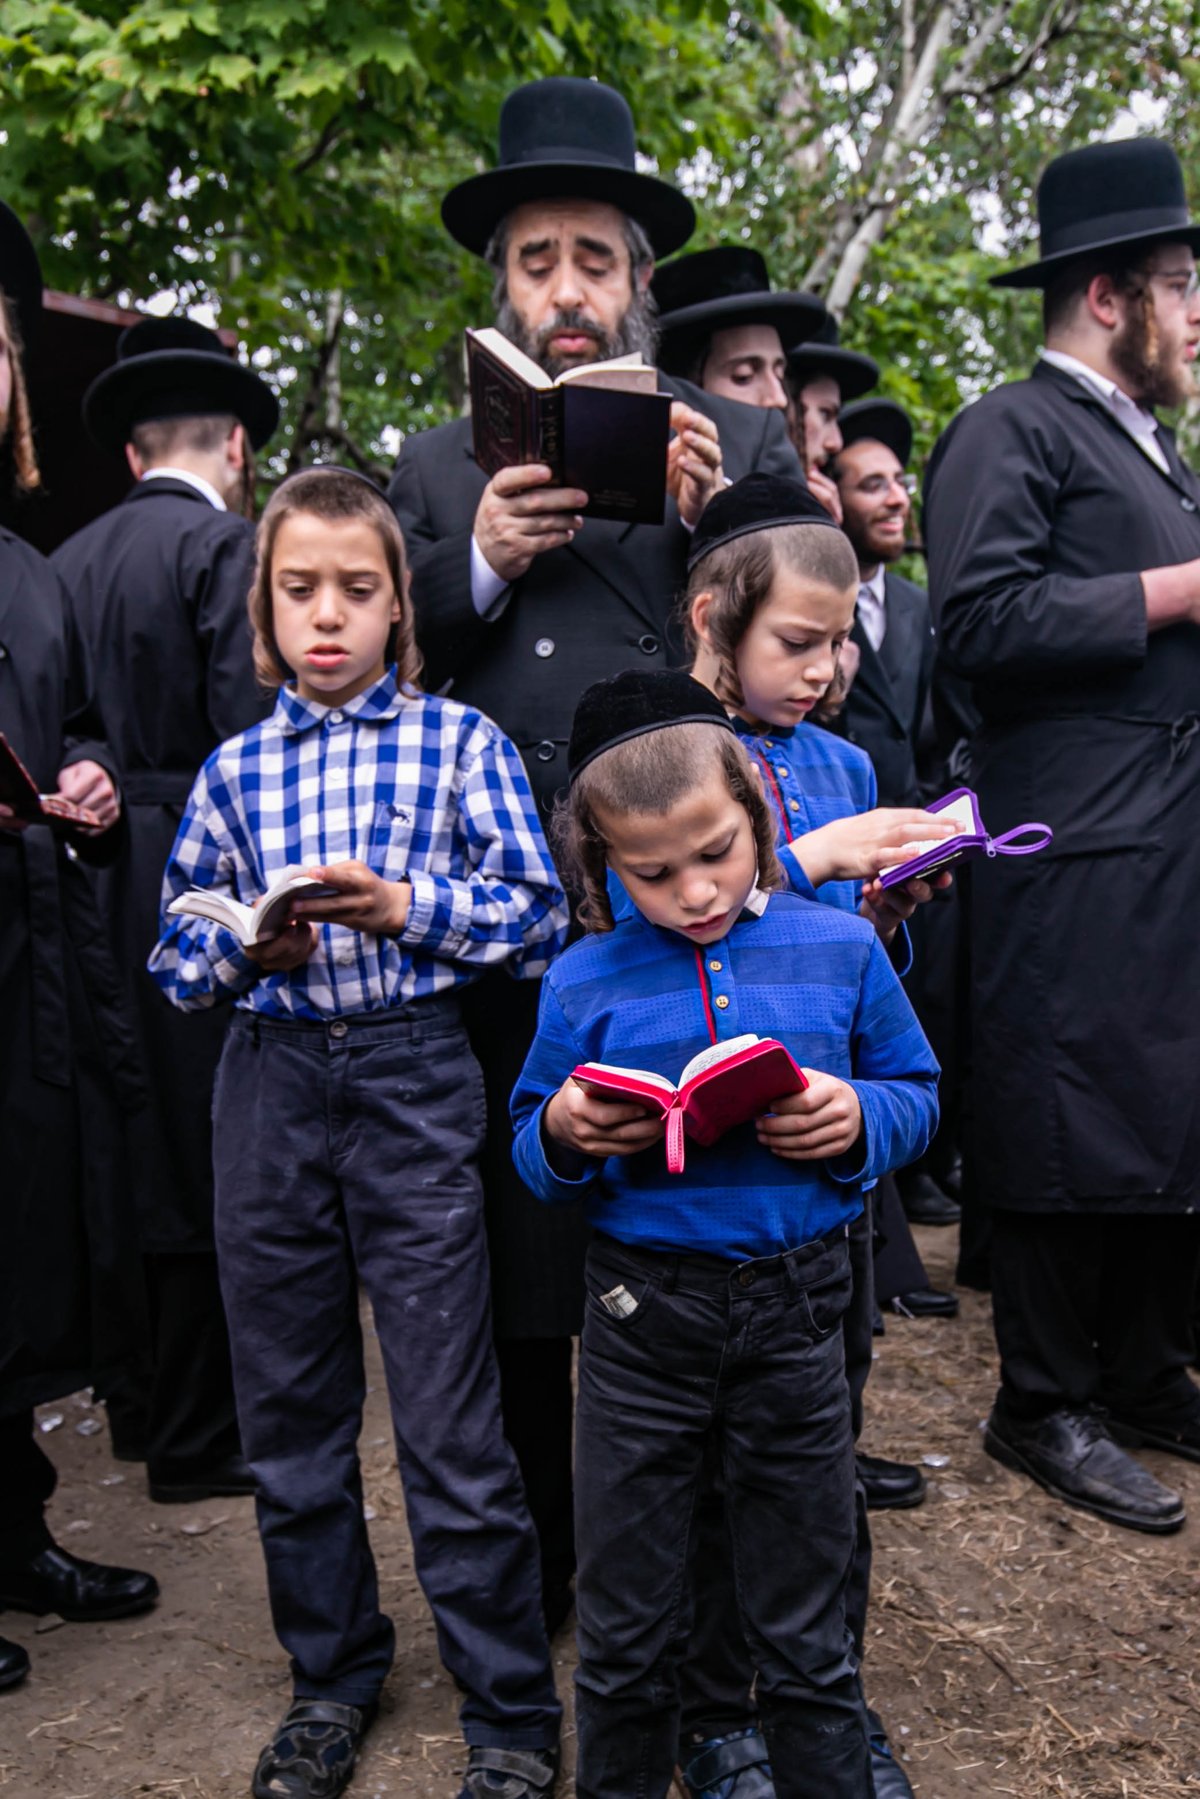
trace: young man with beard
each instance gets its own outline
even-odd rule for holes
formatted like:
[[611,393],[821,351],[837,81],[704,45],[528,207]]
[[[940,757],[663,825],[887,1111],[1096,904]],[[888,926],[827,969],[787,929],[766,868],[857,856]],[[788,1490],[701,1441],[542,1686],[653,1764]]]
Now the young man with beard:
[[827,312],[815,334],[789,351],[785,376],[792,405],[790,420],[793,441],[803,461],[809,487],[838,524],[842,523],[841,502],[837,486],[829,474],[829,464],[842,448],[843,440],[838,418],[844,405],[866,394],[879,381],[879,365],[867,355],[841,347],[838,323]]
[[[664,374],[672,398],[666,519],[661,526],[625,525],[581,517],[582,494],[551,486],[548,468],[513,466],[488,479],[472,460],[470,420],[462,419],[406,441],[389,493],[408,545],[425,685],[476,706],[496,720],[521,752],[545,818],[566,776],[566,750],[575,704],[587,685],[630,666],[661,667],[683,659],[671,622],[693,527],[711,494],[750,469],[799,474],[781,413],[730,404]],[[456,240],[488,261],[495,274],[495,323],[550,373],[633,350],[655,355],[654,306],[647,293],[656,258],[681,247],[695,226],[692,204],[669,184],[637,171],[633,119],[622,96],[597,82],[554,77],[517,89],[501,108],[499,167],[461,183],[443,202],[443,221]],[[491,1134],[484,1161],[496,1321],[506,1429],[520,1461],[542,1548],[545,1608],[552,1628],[567,1614],[574,1564],[571,1483],[571,1338],[581,1328],[586,1225],[581,1210],[545,1208],[521,1184],[512,1165],[508,1102],[535,1030],[538,989],[500,976],[471,989],[472,1041],[486,1077]]]
[[[62,582],[45,559],[9,531],[0,528],[0,728],[41,789],[94,811],[98,824],[57,835],[44,823],[25,823],[0,803],[0,1135],[5,1157],[0,1192],[0,1608],[86,1622],[113,1619],[149,1610],[159,1595],[156,1581],[147,1573],[82,1560],[54,1542],[43,1514],[57,1477],[33,1430],[33,1407],[85,1387],[95,1376],[93,1296],[96,1270],[106,1262],[109,1218],[97,1215],[85,1165],[108,1146],[98,1118],[88,1118],[76,1027],[93,1009],[82,1000],[80,961],[66,929],[68,845],[87,862],[109,859],[119,846],[120,794],[92,696],[91,674]],[[40,485],[20,349],[36,328],[42,305],[42,273],[32,244],[15,214],[0,203],[0,447],[19,491]],[[0,1690],[18,1684],[30,1670],[25,1647],[0,1637]]]
[[972,778],[991,832],[1036,817],[1054,826],[1053,849],[970,884],[973,1111],[977,1176],[993,1211],[992,1282],[1002,1381],[984,1441],[988,1452],[1069,1503],[1131,1528],[1165,1534],[1183,1524],[1183,1502],[1122,1447],[1144,1446],[1200,1461],[1200,1398],[1190,1377],[1190,1315],[1200,1267],[1199,942],[1189,901],[1200,880],[1200,485],[1153,410],[1189,399],[1200,324],[1195,258],[1200,226],[1189,218],[1180,166],[1168,144],[1146,139],[1092,145],[1051,161],[1038,188],[1041,259],[997,279],[1000,285],[1043,289],[1046,347],[1031,379],[1005,385],[965,410],[942,437],[930,466],[925,511],[933,602],[946,657],[970,681],[983,719],[971,742]]

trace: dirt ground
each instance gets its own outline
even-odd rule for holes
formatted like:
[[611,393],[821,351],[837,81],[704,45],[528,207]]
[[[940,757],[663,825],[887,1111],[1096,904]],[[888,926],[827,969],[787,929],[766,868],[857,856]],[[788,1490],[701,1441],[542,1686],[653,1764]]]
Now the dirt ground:
[[[1149,1456],[1154,1471],[1188,1496],[1197,1520],[1166,1540],[1120,1531],[1065,1508],[983,1456],[980,1431],[995,1381],[995,1363],[986,1298],[967,1292],[955,1323],[889,1321],[869,1395],[866,1449],[927,1464],[929,1499],[918,1511],[875,1517],[875,1587],[866,1681],[921,1799],[1050,1794],[1063,1799],[1154,1799],[1200,1791],[1200,1688],[1196,1680],[1200,1606],[1196,1545],[1200,1516],[1200,1467]],[[0,1699],[0,1786],[7,1799],[244,1799],[257,1753],[287,1703],[288,1673],[269,1626],[251,1501],[168,1508],[148,1503],[141,1469],[112,1461],[105,1431],[78,1431],[98,1414],[81,1395],[49,1409],[64,1421],[42,1439],[61,1472],[51,1525],[72,1551],[154,1570],[164,1592],[158,1609],[145,1617],[88,1628],[5,1614],[0,1630],[28,1646],[35,1665],[30,1681]],[[384,1599],[398,1625],[399,1651],[381,1715],[351,1791],[357,1799],[455,1798],[461,1758],[453,1693],[437,1662],[431,1625],[413,1576],[377,1357],[362,1446]],[[934,1280],[951,1284],[953,1232],[918,1232]],[[569,1705],[572,1647],[569,1627],[555,1647],[561,1690]]]

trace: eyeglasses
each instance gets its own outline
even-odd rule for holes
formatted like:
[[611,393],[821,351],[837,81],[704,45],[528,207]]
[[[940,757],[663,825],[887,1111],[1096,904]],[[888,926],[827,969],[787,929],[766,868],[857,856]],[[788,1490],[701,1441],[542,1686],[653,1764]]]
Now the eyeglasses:
[[[1163,270],[1142,273],[1142,280],[1148,284],[1155,282],[1165,285],[1182,305],[1190,305],[1200,293],[1200,271],[1194,268],[1190,271],[1184,270],[1177,271]],[[1135,294],[1145,295],[1147,290],[1144,286],[1141,290],[1134,289]]]
[[855,484],[854,491],[868,497],[882,496],[893,485],[899,486],[909,497],[915,496],[918,488],[917,477],[909,473],[901,473],[894,476],[879,474],[872,475]]

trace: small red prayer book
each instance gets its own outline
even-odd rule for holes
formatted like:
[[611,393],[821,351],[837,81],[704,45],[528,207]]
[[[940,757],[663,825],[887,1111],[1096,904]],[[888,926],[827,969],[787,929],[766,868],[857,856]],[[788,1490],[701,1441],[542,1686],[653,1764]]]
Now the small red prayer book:
[[4,735],[0,732],[0,802],[8,806],[18,818],[27,823],[44,823],[61,830],[77,826],[98,826],[101,821],[97,814],[56,794],[41,795],[35,782]]
[[684,1172],[686,1134],[705,1147],[717,1141],[730,1128],[771,1111],[773,1103],[785,1094],[803,1091],[809,1083],[799,1066],[780,1042],[747,1034],[713,1045],[692,1058],[682,1071],[677,1087],[656,1072],[588,1062],[577,1065],[571,1075],[581,1086],[598,1093],[632,1099],[665,1117],[667,1166],[671,1174]]

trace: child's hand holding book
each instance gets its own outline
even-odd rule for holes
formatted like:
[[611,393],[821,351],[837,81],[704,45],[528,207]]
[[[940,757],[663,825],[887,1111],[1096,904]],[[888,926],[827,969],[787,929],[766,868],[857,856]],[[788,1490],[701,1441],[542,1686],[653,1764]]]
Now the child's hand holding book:
[[581,1085],[571,1076],[548,1103],[544,1115],[544,1130],[552,1141],[567,1150],[583,1156],[606,1159],[610,1156],[628,1156],[646,1148],[664,1135],[664,1116],[635,1103],[606,1096],[595,1090]]
[[854,1087],[834,1076],[805,1067],[807,1085],[803,1091],[784,1095],[774,1102],[771,1113],[756,1119],[757,1140],[774,1154],[788,1160],[831,1160],[852,1150],[862,1131],[862,1112]]
[[359,860],[347,860],[305,871],[309,876],[335,893],[298,901],[293,910],[298,920],[342,925],[348,928],[383,935],[395,935],[402,931],[407,920],[412,894],[412,884],[405,880],[388,882]]

